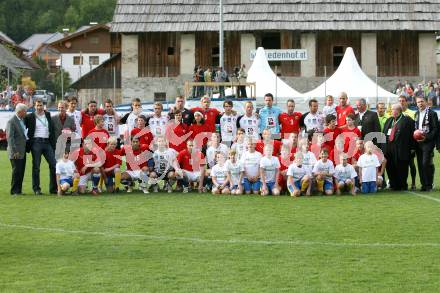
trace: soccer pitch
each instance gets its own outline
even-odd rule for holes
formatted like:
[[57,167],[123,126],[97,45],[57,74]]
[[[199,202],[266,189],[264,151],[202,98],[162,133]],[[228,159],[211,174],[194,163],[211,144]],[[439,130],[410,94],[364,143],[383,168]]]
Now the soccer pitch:
[[[126,194],[93,196],[31,196],[31,156],[28,156],[24,196],[14,198],[9,195],[11,167],[3,150],[0,155],[2,169],[0,179],[1,192],[0,197],[0,292],[260,292],[440,292],[440,192],[424,193],[402,193],[384,192],[367,196],[319,196],[308,198],[241,196],[215,196],[208,194]],[[47,166],[42,164],[43,193],[48,193]],[[440,187],[440,180],[436,179],[436,187]]]

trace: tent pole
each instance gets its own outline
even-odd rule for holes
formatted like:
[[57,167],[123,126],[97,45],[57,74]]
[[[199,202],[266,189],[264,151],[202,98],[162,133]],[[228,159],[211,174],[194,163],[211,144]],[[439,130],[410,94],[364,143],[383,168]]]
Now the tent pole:
[[376,107],[377,109],[377,104],[379,99],[378,98],[378,67],[376,64]]
[[275,105],[277,105],[277,66],[275,66]]

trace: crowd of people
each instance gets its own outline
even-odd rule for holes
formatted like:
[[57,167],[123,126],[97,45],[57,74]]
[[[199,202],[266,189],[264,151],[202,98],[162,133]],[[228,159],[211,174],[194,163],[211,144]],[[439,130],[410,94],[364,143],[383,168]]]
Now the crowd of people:
[[[243,65],[234,67],[233,71],[230,75],[223,67],[208,67],[204,68],[198,65],[194,67],[193,78],[194,82],[220,83],[229,82],[240,83],[244,85],[238,85],[234,94],[238,98],[246,98],[247,96],[246,89],[245,85],[247,77],[246,67],[244,63]],[[225,87],[220,85],[221,86],[214,87],[210,85],[205,86],[197,86],[193,87],[192,98],[199,98],[205,95],[212,97],[214,91],[218,92],[220,98],[225,98]]]
[[440,107],[440,79],[435,82],[429,80],[428,83],[419,83],[415,88],[412,83],[406,80],[402,83],[399,79],[393,91],[394,94],[401,95],[405,96],[410,104],[415,105],[416,103],[416,97],[423,96],[427,98],[428,105],[431,107]]
[[[8,154],[12,168],[11,195],[21,195],[27,152],[32,154],[32,190],[37,195],[41,195],[40,171],[41,157],[45,158],[49,167],[49,192],[54,194],[89,193],[96,195],[102,192],[132,192],[135,187],[144,193],[157,192],[161,189],[167,192],[196,190],[216,194],[249,194],[272,195],[287,194],[293,196],[342,193],[375,193],[379,189],[406,190],[415,187],[415,157],[418,165],[421,191],[431,191],[433,187],[434,169],[433,157],[435,148],[440,149],[439,124],[437,114],[429,107],[425,96],[416,96],[417,112],[408,109],[407,96],[399,96],[399,103],[393,105],[389,114],[384,103],[377,104],[377,112],[370,111],[365,99],[357,99],[351,107],[347,94],[341,93],[336,99],[328,95],[324,106],[314,99],[309,100],[309,111],[305,113],[295,112],[295,100],[287,100],[287,112],[273,104],[273,96],[269,93],[264,96],[265,106],[256,112],[252,102],[246,102],[244,115],[238,115],[231,100],[224,101],[222,111],[210,107],[210,96],[202,96],[200,106],[190,109],[185,108],[185,97],[178,97],[168,113],[163,113],[162,103],[154,103],[154,113],[144,113],[140,99],[133,99],[130,112],[122,116],[115,111],[111,100],[106,100],[104,109],[100,109],[95,101],[90,101],[86,109],[77,110],[78,100],[74,97],[58,103],[58,114],[52,117],[45,109],[41,100],[34,101],[35,112],[27,114],[26,104],[17,104],[14,115],[7,123]],[[407,183],[410,168],[412,179],[411,188]]]

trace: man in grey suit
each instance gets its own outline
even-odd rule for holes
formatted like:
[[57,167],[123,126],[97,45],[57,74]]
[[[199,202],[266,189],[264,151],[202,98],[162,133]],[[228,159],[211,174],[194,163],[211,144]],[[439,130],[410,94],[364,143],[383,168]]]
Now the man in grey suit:
[[16,105],[15,111],[15,115],[7,122],[6,131],[7,138],[8,144],[7,148],[8,156],[10,160],[12,168],[12,172],[11,187],[10,193],[14,196],[22,194],[22,185],[25,171],[26,159],[26,153],[27,131],[23,118],[26,116],[26,112],[28,107],[24,104],[20,103]]
[[54,130],[54,138],[56,142],[56,146],[55,155],[56,158],[61,158],[66,150],[70,151],[71,142],[75,137],[76,126],[74,119],[66,114],[67,110],[67,103],[64,101],[60,101],[58,104],[58,114],[52,117],[53,126]]

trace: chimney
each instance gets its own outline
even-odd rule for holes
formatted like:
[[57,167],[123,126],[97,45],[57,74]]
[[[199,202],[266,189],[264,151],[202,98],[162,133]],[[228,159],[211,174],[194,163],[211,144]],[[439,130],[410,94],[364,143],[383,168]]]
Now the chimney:
[[71,29],[67,28],[64,28],[62,29],[64,37],[68,36],[69,34],[69,30]]

